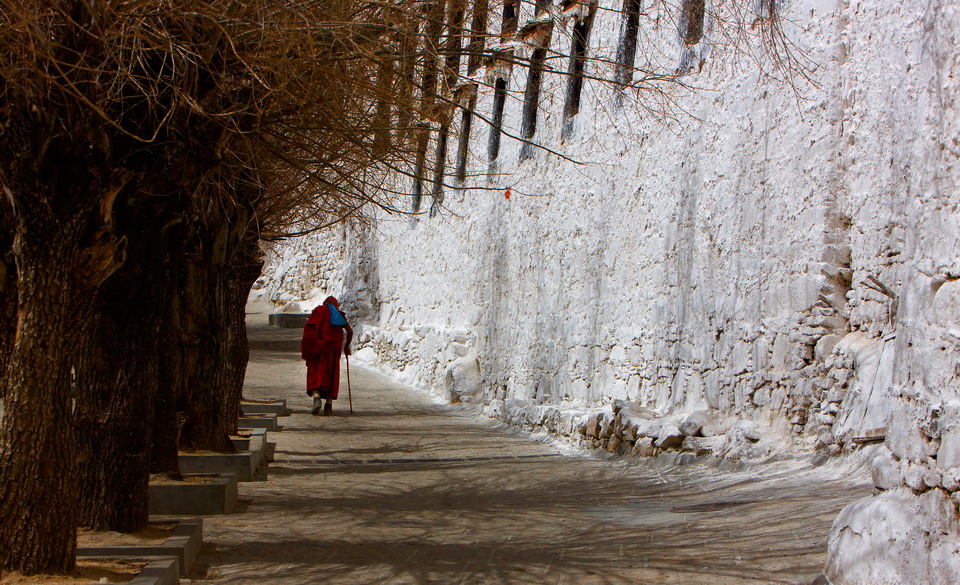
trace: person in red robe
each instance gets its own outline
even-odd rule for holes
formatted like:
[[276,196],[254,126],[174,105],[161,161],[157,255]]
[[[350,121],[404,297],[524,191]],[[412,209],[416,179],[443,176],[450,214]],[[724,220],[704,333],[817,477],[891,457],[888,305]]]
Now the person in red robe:
[[307,394],[314,398],[312,414],[319,415],[322,406],[324,415],[330,415],[332,411],[332,401],[338,398],[339,388],[341,351],[350,356],[353,331],[340,309],[338,300],[330,295],[324,302],[313,310],[304,328],[301,343],[301,357],[306,361],[307,371]]

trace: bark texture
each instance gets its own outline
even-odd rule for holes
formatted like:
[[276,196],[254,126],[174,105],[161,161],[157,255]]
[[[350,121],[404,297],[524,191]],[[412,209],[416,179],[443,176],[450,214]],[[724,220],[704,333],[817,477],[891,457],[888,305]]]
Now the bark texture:
[[[151,322],[154,317],[141,307],[131,307],[122,302],[108,311],[101,311],[92,327],[77,366],[78,399],[76,412],[78,453],[79,523],[97,530],[113,530],[121,532],[134,532],[144,527],[148,519],[147,504],[147,486],[149,475],[149,454],[154,403],[157,392],[156,327]],[[108,294],[97,300],[101,309],[114,295]],[[128,320],[135,320],[140,330],[130,327]]]
[[[15,309],[8,298],[3,304],[5,328],[9,313],[15,310],[15,326],[12,341],[4,330],[4,359],[0,360],[0,394],[4,402],[4,415],[0,427],[0,482],[4,487],[0,501],[0,567],[26,573],[67,571],[73,567],[75,544],[75,501],[74,444],[70,389],[70,370],[77,341],[85,322],[82,310],[87,278],[99,272],[89,260],[91,248],[81,247],[86,219],[85,206],[63,197],[53,197],[57,207],[41,196],[26,195],[19,202],[13,251],[16,266]],[[63,213],[63,217],[56,217],[54,209]],[[7,285],[13,293],[12,279]]]
[[[6,198],[0,195],[0,373],[5,371],[6,363],[10,355],[16,328],[17,291],[17,277],[13,254],[13,221],[12,210]],[[3,400],[4,385],[0,383],[0,401]]]
[[182,385],[184,424],[181,436],[181,445],[188,448],[230,452],[234,450],[228,436],[236,431],[248,352],[245,324],[245,301],[262,265],[258,250],[258,233],[249,212],[241,210],[232,215],[217,217],[202,239],[198,238],[185,263],[182,312],[180,316],[183,358]]
[[[6,344],[0,377],[0,389],[5,411],[0,427],[0,550],[0,569],[27,573],[64,573],[74,566],[76,515],[75,448],[70,392],[70,369],[74,362],[78,340],[86,321],[89,292],[109,276],[123,260],[124,242],[112,231],[111,215],[116,197],[129,179],[121,167],[113,162],[110,144],[93,113],[37,108],[30,95],[7,95],[6,110],[31,113],[6,118],[0,143],[0,181],[5,199],[0,242],[6,248],[4,267],[15,266],[15,275],[7,274],[2,315],[7,328],[0,331],[0,343]],[[13,340],[9,339],[9,323],[15,322]],[[68,139],[65,127],[73,129]]]
[[40,572],[62,573],[72,569],[75,561],[75,467],[71,412],[69,358],[75,339],[75,323],[71,309],[74,298],[71,274],[73,267],[63,260],[74,257],[78,227],[75,222],[63,224],[54,238],[39,238],[33,223],[24,218],[18,223],[16,254],[18,271],[17,304],[18,321],[15,336],[0,379],[5,410],[0,433],[0,516],[0,568],[30,574]]
[[98,289],[94,298],[94,316],[86,333],[76,365],[78,393],[76,416],[78,435],[79,523],[97,530],[135,532],[145,527],[148,520],[148,484],[156,404],[161,392],[159,373],[165,365],[160,361],[161,327],[169,294],[169,239],[163,230],[164,216],[145,205],[146,213],[122,213],[118,221],[131,238],[128,259],[124,266]]

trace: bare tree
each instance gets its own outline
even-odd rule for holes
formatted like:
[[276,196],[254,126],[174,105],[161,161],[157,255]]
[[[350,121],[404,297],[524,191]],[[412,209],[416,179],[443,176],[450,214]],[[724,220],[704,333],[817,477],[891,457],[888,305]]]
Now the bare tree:
[[[157,323],[170,316],[163,306],[182,309],[172,337],[181,349],[214,340],[212,348],[186,354],[179,362],[179,395],[164,401],[187,414],[191,441],[197,446],[225,447],[230,423],[219,391],[222,376],[232,376],[231,391],[236,393],[243,366],[243,342],[236,339],[243,298],[254,278],[249,254],[264,227],[302,201],[301,222],[342,217],[377,198],[374,165],[389,162],[389,152],[373,158],[368,119],[373,93],[363,90],[382,29],[376,4],[358,9],[353,3],[251,2],[191,2],[189,12],[176,2],[20,1],[5,2],[0,13],[0,89],[4,96],[0,175],[5,196],[2,243],[15,262],[17,295],[17,330],[4,359],[3,393],[6,414],[0,434],[0,476],[6,488],[0,496],[0,566],[29,573],[69,571],[74,561],[77,480],[69,396],[71,366],[77,366],[81,388],[79,420],[97,422],[101,437],[87,436],[81,462],[86,486],[122,481],[144,489],[149,435],[130,446],[133,462],[119,474],[107,474],[102,455],[136,433],[135,421],[150,414],[158,388],[138,386],[158,369]],[[119,522],[93,513],[85,514],[90,523],[133,529],[145,517],[141,503]],[[124,282],[140,290],[138,307],[116,303]],[[126,275],[109,286],[103,284],[128,259]],[[134,311],[141,319],[109,318],[112,310]],[[149,289],[176,282],[181,288],[165,295]],[[186,243],[171,244],[170,230],[179,230]],[[207,365],[229,364],[212,376]],[[109,489],[90,492],[106,498]]]

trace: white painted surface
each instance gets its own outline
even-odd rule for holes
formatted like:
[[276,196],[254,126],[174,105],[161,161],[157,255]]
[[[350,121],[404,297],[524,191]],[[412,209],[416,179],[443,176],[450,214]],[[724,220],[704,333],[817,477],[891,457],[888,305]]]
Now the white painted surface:
[[[364,324],[359,340],[382,367],[448,398],[452,384],[471,389],[456,395],[511,423],[549,430],[587,446],[606,446],[617,433],[615,417],[596,418],[597,437],[585,435],[591,413],[603,412],[616,399],[634,402],[658,414],[657,430],[682,423],[690,412],[707,409],[728,423],[719,453],[734,457],[819,448],[835,454],[863,433],[885,426],[890,457],[879,462],[883,485],[899,482],[895,497],[874,498],[844,512],[844,522],[863,527],[855,540],[836,525],[828,573],[837,585],[878,583],[871,568],[855,569],[852,558],[891,557],[885,566],[890,584],[925,582],[917,567],[957,575],[960,556],[946,545],[955,537],[960,457],[960,184],[960,118],[956,109],[960,76],[960,5],[946,1],[795,0],[784,3],[793,38],[815,63],[819,88],[803,87],[803,100],[787,88],[762,80],[755,69],[717,47],[708,54],[702,71],[687,78],[701,89],[675,94],[687,115],[668,121],[653,119],[634,105],[617,108],[609,88],[588,85],[572,139],[561,145],[562,77],[548,74],[536,141],[588,164],[574,164],[543,152],[518,165],[519,143],[504,138],[496,179],[485,180],[487,127],[474,124],[470,189],[446,192],[446,212],[436,217],[380,217],[375,228],[336,230],[286,246],[269,269],[266,291],[276,302],[304,301],[306,311],[331,292]],[[888,526],[870,518],[877,506],[912,510],[918,530],[945,525],[944,539],[918,544],[905,537],[887,541]],[[617,25],[601,10],[591,47],[615,47]],[[676,33],[647,20],[648,38],[668,48]],[[519,127],[519,95],[508,101],[508,130]],[[650,446],[633,427],[636,454],[649,454]],[[681,50],[664,48],[654,59],[670,62]],[[933,518],[937,506],[953,506],[954,517]],[[524,73],[516,69],[510,87],[522,92]],[[489,113],[491,96],[482,93],[479,110]],[[478,364],[480,390],[474,388],[473,364]],[[565,51],[562,31],[554,48]]]

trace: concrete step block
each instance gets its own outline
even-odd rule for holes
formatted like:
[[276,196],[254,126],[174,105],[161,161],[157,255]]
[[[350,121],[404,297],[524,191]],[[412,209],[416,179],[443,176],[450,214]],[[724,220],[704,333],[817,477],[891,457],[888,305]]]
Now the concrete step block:
[[257,453],[257,467],[266,465],[269,461],[264,450],[265,443],[263,435],[248,437],[231,437],[231,442],[238,451],[252,451]]
[[[247,439],[247,449],[252,450],[264,450],[265,446],[267,443],[267,436],[268,430],[264,428],[251,428],[249,429],[243,429],[244,434],[243,439]],[[240,449],[238,445],[242,444],[242,441],[234,444]]]
[[211,474],[190,474],[211,477],[213,481],[206,483],[181,482],[174,484],[152,484],[148,485],[149,513],[153,515],[206,515],[227,514],[233,510],[238,500],[237,476],[233,473]]
[[245,429],[262,428],[268,430],[278,430],[277,415],[275,414],[261,414],[253,416],[243,416],[238,419],[238,428]]
[[77,558],[134,558],[173,557],[177,562],[180,577],[187,577],[202,543],[202,519],[198,518],[180,519],[172,534],[164,543],[156,545],[130,546],[116,545],[112,546],[78,547],[77,552]]
[[181,473],[198,474],[216,474],[231,473],[236,475],[237,481],[244,482],[251,481],[260,462],[260,451],[241,451],[243,452],[229,454],[223,453],[179,453],[178,460]]
[[179,563],[178,559],[168,558],[152,559],[128,585],[179,585],[180,582]]
[[262,452],[263,459],[267,463],[273,462],[275,459],[275,453],[276,443],[268,442],[263,445],[265,446]]
[[287,416],[286,399],[278,399],[268,403],[263,403],[257,402],[253,403],[241,402],[241,409],[244,415],[267,414],[275,414],[278,416]]
[[259,436],[266,437],[268,430],[263,428],[252,428],[247,430],[251,436]]
[[145,562],[148,564],[131,580],[124,585],[179,585],[180,579],[179,562],[177,558],[166,556],[159,557],[121,556],[110,555],[103,557],[94,556],[84,557],[84,560],[101,561],[122,561]]
[[251,450],[250,447],[252,439],[251,437],[231,437],[231,441],[233,445],[238,451],[242,451]]

